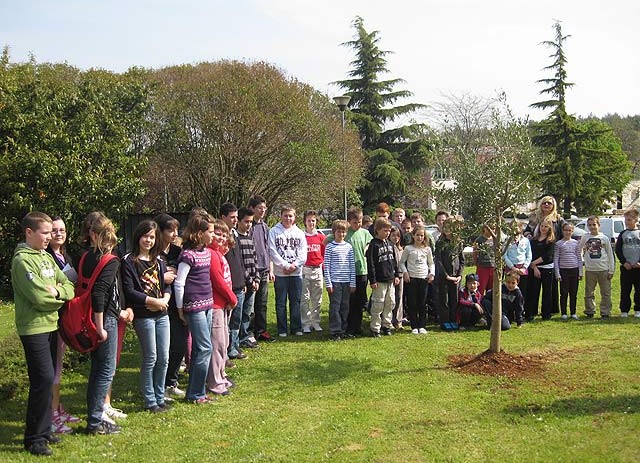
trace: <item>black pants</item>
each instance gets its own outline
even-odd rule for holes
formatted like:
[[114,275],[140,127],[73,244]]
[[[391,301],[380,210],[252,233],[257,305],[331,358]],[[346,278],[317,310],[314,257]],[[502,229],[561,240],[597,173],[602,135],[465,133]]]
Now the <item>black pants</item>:
[[559,271],[561,277],[560,286],[560,310],[563,315],[567,314],[567,300],[569,300],[570,314],[576,314],[577,299],[577,295],[579,282],[578,278],[579,274],[579,269],[577,268],[560,268]]
[[57,351],[57,330],[47,333],[19,336],[24,348],[29,380],[29,391],[26,415],[26,425],[24,437],[24,444],[25,448],[39,441],[46,441],[51,432],[52,420],[52,389],[54,380]]
[[362,325],[363,313],[366,308],[368,303],[367,292],[367,286],[368,282],[367,275],[356,275],[356,291],[350,294],[349,305],[349,313],[347,319],[347,334],[359,335],[362,334]]
[[170,337],[169,356],[168,367],[165,380],[165,387],[174,386],[178,386],[179,372],[180,366],[186,353],[187,345],[188,329],[179,317],[177,311],[169,310],[170,332]]
[[535,317],[538,313],[538,305],[541,289],[542,291],[542,297],[541,310],[542,318],[546,320],[550,318],[553,311],[553,288],[555,280],[553,269],[539,268],[541,274],[541,278],[535,278],[533,270],[529,271],[527,287],[527,294],[525,300],[525,313],[527,318]]
[[426,279],[422,278],[411,278],[409,283],[405,283],[404,290],[407,297],[407,301],[408,305],[407,310],[408,316],[412,329],[426,328],[427,311],[426,304],[427,296],[429,285]]
[[434,296],[434,300],[439,312],[439,323],[442,324],[448,322],[455,322],[455,316],[458,304],[458,284],[448,280],[444,277],[438,277],[434,282],[435,293]]
[[255,294],[254,305],[254,315],[250,323],[249,331],[253,332],[256,337],[260,335],[262,332],[267,331],[267,311],[268,297],[269,275],[268,269],[263,271],[259,271],[260,277],[260,282],[259,287]]
[[627,270],[621,265],[620,282],[621,287],[620,298],[620,311],[627,314],[631,308],[631,292],[634,288],[634,310],[640,310],[640,269]]

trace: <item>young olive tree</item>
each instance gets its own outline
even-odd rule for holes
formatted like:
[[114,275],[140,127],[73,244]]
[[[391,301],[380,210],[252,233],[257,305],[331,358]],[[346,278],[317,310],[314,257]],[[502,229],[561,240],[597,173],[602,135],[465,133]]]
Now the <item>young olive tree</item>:
[[469,141],[470,131],[463,140],[445,134],[450,134],[444,126],[441,159],[447,164],[452,180],[446,187],[435,187],[435,197],[451,206],[452,211],[461,213],[470,218],[472,223],[486,224],[493,233],[493,252],[496,263],[493,285],[493,312],[491,329],[490,352],[500,352],[502,307],[501,302],[502,258],[510,241],[501,238],[512,234],[505,223],[504,215],[534,197],[538,187],[538,177],[543,161],[532,145],[528,134],[527,121],[515,118],[502,95],[493,106],[488,124],[474,131],[475,140]]

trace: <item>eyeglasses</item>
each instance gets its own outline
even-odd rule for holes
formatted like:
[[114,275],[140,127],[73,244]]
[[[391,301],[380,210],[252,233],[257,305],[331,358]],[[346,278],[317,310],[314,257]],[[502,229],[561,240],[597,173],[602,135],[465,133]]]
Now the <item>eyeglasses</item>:
[[542,202],[542,205],[552,205],[554,204],[550,201],[546,201]]
[[66,234],[66,230],[64,229],[52,229],[52,235],[59,234]]

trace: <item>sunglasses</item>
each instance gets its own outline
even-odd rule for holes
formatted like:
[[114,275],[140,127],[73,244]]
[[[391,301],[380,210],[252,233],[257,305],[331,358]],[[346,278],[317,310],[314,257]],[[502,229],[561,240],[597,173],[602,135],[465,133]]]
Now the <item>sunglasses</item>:
[[542,205],[552,205],[554,204],[550,201],[546,201],[542,202]]

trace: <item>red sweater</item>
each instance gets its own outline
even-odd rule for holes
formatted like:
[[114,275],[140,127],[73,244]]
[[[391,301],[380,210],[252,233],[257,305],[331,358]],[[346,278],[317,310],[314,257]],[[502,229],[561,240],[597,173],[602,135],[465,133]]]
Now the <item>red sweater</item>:
[[217,249],[208,248],[211,255],[210,276],[213,293],[213,309],[223,309],[226,307],[235,307],[237,304],[237,298],[232,290],[231,273],[227,261]]
[[325,246],[323,243],[325,236],[322,232],[318,231],[315,235],[310,235],[305,232],[305,234],[307,245],[307,259],[305,265],[310,266],[317,267],[322,265],[324,257]]

